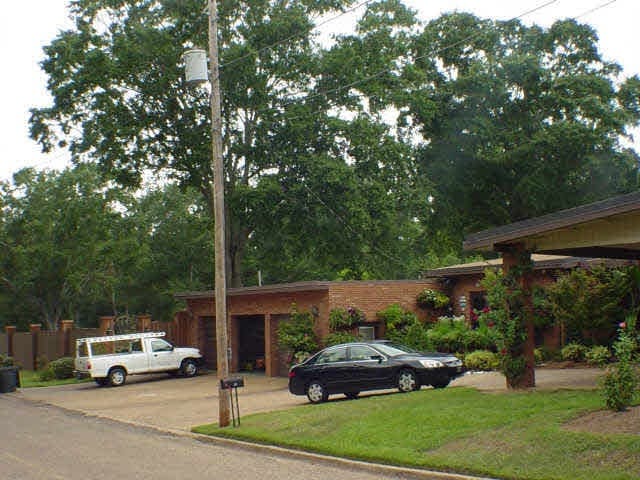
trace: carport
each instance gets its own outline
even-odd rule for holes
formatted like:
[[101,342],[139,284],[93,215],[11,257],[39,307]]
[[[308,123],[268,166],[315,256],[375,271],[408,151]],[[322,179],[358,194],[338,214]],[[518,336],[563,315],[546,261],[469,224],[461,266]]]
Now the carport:
[[[583,257],[629,259],[634,260],[640,259],[640,191],[601,201],[479,232],[468,236],[463,243],[463,249],[468,250],[501,252],[503,259],[503,269],[506,273],[512,268],[524,265],[530,261],[532,253],[537,253]],[[519,387],[535,387],[534,358],[534,326],[530,317],[527,322],[527,333],[528,339],[525,347],[526,373]],[[519,281],[524,288],[528,287],[531,281],[530,274],[525,271]]]

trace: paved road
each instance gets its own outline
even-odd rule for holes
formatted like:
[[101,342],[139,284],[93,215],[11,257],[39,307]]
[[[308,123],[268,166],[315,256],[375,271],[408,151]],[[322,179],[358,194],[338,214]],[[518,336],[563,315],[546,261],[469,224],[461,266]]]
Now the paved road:
[[53,406],[26,401],[16,394],[0,394],[0,477],[5,480],[95,480],[120,478],[137,480],[214,479],[252,480],[285,479],[325,480],[329,479],[352,480],[379,480],[399,477],[340,467],[268,453],[260,453],[237,448],[202,443],[192,438],[173,436],[145,428],[131,426],[110,420],[90,417],[66,411]]

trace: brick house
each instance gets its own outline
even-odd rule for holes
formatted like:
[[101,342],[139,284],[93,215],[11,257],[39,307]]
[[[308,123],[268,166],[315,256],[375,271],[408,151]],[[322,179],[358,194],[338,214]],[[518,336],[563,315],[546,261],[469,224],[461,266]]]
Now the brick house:
[[[364,312],[366,321],[358,327],[359,333],[369,338],[383,338],[384,328],[376,318],[376,313],[392,304],[400,304],[403,308],[414,312],[422,319],[427,314],[417,306],[416,299],[419,293],[426,288],[439,289],[438,282],[433,280],[399,280],[395,281],[351,281],[339,282],[317,281],[255,287],[231,288],[227,290],[228,334],[231,353],[230,370],[236,372],[248,364],[264,368],[267,376],[287,375],[287,354],[278,350],[277,339],[278,324],[288,318],[293,304],[301,311],[311,312],[315,320],[315,331],[320,339],[324,339],[329,332],[329,313],[336,308],[356,307]],[[196,346],[202,351],[208,366],[215,368],[216,362],[215,301],[213,291],[176,294],[176,298],[186,302],[186,308],[174,317],[180,337],[175,339],[178,343]]]
[[[441,290],[447,293],[450,297],[454,315],[463,315],[469,324],[473,324],[473,310],[480,311],[486,306],[486,293],[480,284],[486,269],[502,270],[502,258],[456,265],[427,271],[424,275],[426,279],[438,282]],[[533,271],[531,275],[531,285],[543,285],[553,282],[561,273],[577,268],[587,268],[599,265],[611,267],[629,264],[629,261],[621,260],[553,255],[533,254],[531,258],[533,263]],[[552,349],[560,348],[560,334],[558,325],[542,331],[537,331],[536,344],[542,344]]]

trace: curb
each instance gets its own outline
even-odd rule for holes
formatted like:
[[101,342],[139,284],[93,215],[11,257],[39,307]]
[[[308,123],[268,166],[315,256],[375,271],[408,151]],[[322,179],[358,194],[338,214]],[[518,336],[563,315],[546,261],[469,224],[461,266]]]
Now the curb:
[[207,443],[230,448],[239,448],[246,451],[275,455],[323,464],[331,466],[372,473],[376,474],[401,476],[403,478],[430,480],[497,480],[493,478],[444,472],[361,461],[271,445],[250,442],[223,437],[212,436],[180,430],[164,428],[139,422],[116,419],[102,415],[93,414],[48,403],[44,401],[26,398],[17,391],[15,397],[32,405],[45,406],[70,414],[133,427],[151,432],[182,438],[188,438],[203,443]]

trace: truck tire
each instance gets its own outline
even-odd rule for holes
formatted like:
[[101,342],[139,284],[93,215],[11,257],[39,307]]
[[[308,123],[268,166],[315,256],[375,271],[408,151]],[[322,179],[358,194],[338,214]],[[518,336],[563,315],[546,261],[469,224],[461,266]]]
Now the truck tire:
[[109,371],[108,378],[108,384],[112,387],[116,387],[124,385],[126,378],[126,372],[123,368],[119,367],[114,367]]
[[193,359],[186,359],[182,362],[180,370],[183,376],[188,378],[196,376],[198,372],[198,367],[196,363]]

